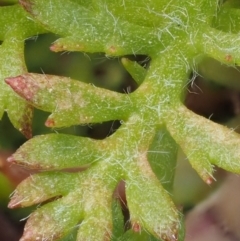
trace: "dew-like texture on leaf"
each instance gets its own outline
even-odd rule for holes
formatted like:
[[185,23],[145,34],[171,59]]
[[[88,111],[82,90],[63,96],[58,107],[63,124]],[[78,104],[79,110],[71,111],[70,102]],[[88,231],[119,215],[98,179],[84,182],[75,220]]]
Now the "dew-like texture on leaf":
[[[108,0],[93,1],[57,0],[21,0],[20,3],[32,19],[40,24],[47,30],[61,36],[49,47],[53,51],[103,52],[109,56],[118,56],[142,54],[151,59],[147,69],[123,57],[122,61],[123,65],[139,86],[133,93],[120,94],[65,77],[25,73],[20,71],[5,73],[6,82],[13,90],[33,106],[51,113],[46,122],[47,127],[58,127],[101,122],[120,119],[121,125],[111,136],[98,141],[87,138],[58,134],[39,136],[25,143],[9,160],[29,168],[57,170],[86,167],[85,171],[77,168],[76,173],[60,174],[53,172],[38,174],[20,184],[9,205],[11,207],[26,206],[53,198],[57,199],[36,210],[29,218],[21,241],[41,240],[57,240],[77,229],[76,240],[104,241],[115,240],[139,240],[143,229],[143,238],[147,240],[184,241],[184,231],[182,217],[172,200],[170,194],[176,166],[177,146],[181,147],[187,156],[192,166],[206,183],[210,185],[214,177],[214,165],[240,174],[239,150],[240,143],[238,134],[193,113],[184,106],[183,102],[191,74],[198,72],[197,66],[203,58],[209,57],[231,66],[240,64],[239,9],[230,1],[206,0],[163,1],[151,0],[128,0],[115,2]],[[122,216],[114,212],[114,190],[122,179],[126,184],[126,197],[130,215],[131,229],[123,234]],[[49,187],[48,182],[52,184],[54,191]],[[45,190],[44,196],[38,195]],[[26,194],[28,188],[32,189]]]

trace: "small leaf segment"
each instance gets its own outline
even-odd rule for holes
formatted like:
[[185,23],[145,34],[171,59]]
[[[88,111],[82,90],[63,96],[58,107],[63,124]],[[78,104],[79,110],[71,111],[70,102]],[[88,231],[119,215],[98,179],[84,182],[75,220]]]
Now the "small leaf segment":
[[4,83],[4,79],[7,77],[26,73],[27,69],[25,65],[24,54],[24,41],[25,39],[34,35],[46,32],[40,25],[36,24],[34,20],[22,9],[20,5],[15,5],[11,6],[0,7],[0,41],[3,41],[0,47],[0,104],[0,119],[5,111],[7,111],[9,117],[15,128],[21,131],[26,137],[30,138],[32,134],[31,132],[32,112],[32,107],[25,101],[18,96]]
[[[9,160],[29,168],[36,168],[50,171],[31,176],[20,184],[11,199],[9,207],[28,206],[52,199],[49,203],[37,209],[29,218],[21,241],[70,239],[94,241],[113,240],[160,240],[169,241],[184,240],[184,230],[181,215],[169,196],[176,164],[176,154],[178,145],[183,149],[193,167],[207,184],[211,184],[215,165],[232,172],[240,173],[239,149],[240,139],[238,134],[193,113],[184,106],[183,101],[190,73],[197,70],[196,66],[206,55],[228,65],[240,64],[240,26],[239,22],[240,10],[237,1],[199,0],[170,1],[144,0],[89,1],[57,0],[20,0],[21,4],[30,15],[22,15],[28,16],[48,31],[55,33],[61,36],[51,47],[51,51],[70,51],[103,52],[112,57],[133,54],[143,54],[151,57],[151,63],[147,70],[125,58],[121,62],[140,86],[131,94],[120,94],[65,77],[16,72],[7,72],[2,78],[9,76],[5,81],[12,89],[33,106],[51,113],[45,124],[50,127],[58,127],[115,120],[121,120],[121,127],[111,136],[103,140],[97,140],[60,134],[54,134],[38,136],[25,143]],[[125,231],[119,205],[113,195],[115,188],[122,179],[126,184],[126,196],[132,230]],[[84,172],[68,173],[61,169],[85,167]],[[22,12],[20,6],[16,5],[8,9]],[[31,34],[40,32],[33,24]]]

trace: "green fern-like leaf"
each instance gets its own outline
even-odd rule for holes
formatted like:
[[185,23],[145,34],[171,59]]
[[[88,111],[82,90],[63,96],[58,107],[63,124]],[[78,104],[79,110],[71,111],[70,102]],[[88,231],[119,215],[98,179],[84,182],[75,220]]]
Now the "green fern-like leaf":
[[[189,76],[199,62],[207,56],[229,65],[240,64],[239,8],[229,1],[223,3],[217,0],[185,0],[180,2],[149,0],[102,1],[40,0],[20,0],[21,4],[34,20],[48,31],[55,33],[61,36],[51,47],[51,51],[69,51],[104,52],[109,56],[117,56],[141,54],[147,55],[152,59],[147,70],[123,57],[122,63],[139,85],[138,90],[128,94],[120,94],[64,77],[18,72],[8,72],[3,75],[8,85],[31,105],[51,113],[45,124],[50,127],[59,127],[89,123],[96,123],[112,120],[121,120],[121,127],[110,137],[98,141],[87,138],[58,134],[54,134],[35,137],[24,144],[9,160],[29,168],[36,168],[50,171],[45,173],[36,174],[26,180],[19,185],[10,202],[9,207],[26,206],[35,204],[51,199],[49,203],[37,209],[30,217],[26,225],[21,241],[42,240],[57,240],[71,234],[77,228],[77,240],[99,241],[108,240],[137,240],[141,237],[147,240],[161,239],[166,241],[183,240],[184,234],[181,214],[175,206],[169,194],[172,184],[176,162],[177,144],[183,149],[193,167],[205,182],[210,184],[214,178],[214,165],[236,173],[240,172],[239,150],[240,142],[239,135],[223,127],[193,113],[184,106],[183,101]],[[130,215],[131,229],[124,233],[122,217],[113,194],[118,184],[123,179],[126,184],[126,197]],[[67,173],[67,168],[85,168],[83,172]],[[11,11],[20,6],[10,7]],[[38,31],[32,27],[34,34]]]

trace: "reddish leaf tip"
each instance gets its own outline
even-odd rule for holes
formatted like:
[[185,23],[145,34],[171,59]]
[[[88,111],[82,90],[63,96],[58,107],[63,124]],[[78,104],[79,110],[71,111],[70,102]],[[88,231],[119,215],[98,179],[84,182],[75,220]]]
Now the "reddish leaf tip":
[[7,158],[7,162],[11,163],[15,163],[16,162],[13,156],[11,156]]
[[118,51],[117,50],[115,46],[110,46],[108,50],[108,51],[110,54],[114,54]]
[[65,50],[65,46],[58,44],[54,44],[56,43],[52,44],[50,47],[50,50],[54,52],[59,52]]
[[137,233],[140,233],[141,231],[141,227],[139,223],[135,222],[133,223],[132,224],[132,230]]
[[16,86],[18,82],[22,77],[21,76],[17,76],[15,77],[11,77],[5,78],[5,82],[12,87]]
[[14,208],[21,207],[21,200],[23,200],[19,195],[17,191],[16,189],[12,196],[8,204],[8,208],[12,209]]
[[225,56],[225,60],[228,62],[232,62],[233,58],[230,54],[228,54]]
[[27,105],[23,114],[21,118],[22,119],[19,119],[20,126],[19,131],[22,132],[23,135],[28,139],[32,138],[32,125],[33,111],[33,107],[29,105]]
[[56,45],[54,44],[52,45],[51,45],[49,49],[54,52],[57,52],[56,47]]
[[13,90],[26,100],[31,101],[38,90],[38,87],[32,78],[32,75],[30,74],[24,74],[26,75],[21,75],[14,77],[6,78],[5,81]]
[[213,181],[213,179],[214,178],[210,177],[206,179],[206,183],[209,185],[211,185]]
[[18,93],[19,91],[20,90],[24,88],[26,86],[23,86],[23,82],[24,84],[23,79],[24,79],[23,76],[19,75],[20,76],[6,78],[5,81],[12,89]]
[[22,206],[19,204],[19,201],[18,203],[14,197],[13,199],[11,199],[8,205],[8,208],[12,209],[15,208]]
[[48,127],[54,127],[55,126],[55,122],[54,119],[53,119],[50,118],[46,120],[45,125]]

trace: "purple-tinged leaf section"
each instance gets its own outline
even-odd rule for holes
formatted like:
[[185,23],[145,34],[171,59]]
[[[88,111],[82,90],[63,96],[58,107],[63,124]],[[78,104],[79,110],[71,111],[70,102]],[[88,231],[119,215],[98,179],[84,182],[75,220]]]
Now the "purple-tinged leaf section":
[[28,74],[6,79],[6,83],[12,87],[14,91],[33,105],[38,108],[52,113],[46,122],[46,125],[50,127],[59,127],[79,124],[100,122],[112,120],[126,119],[132,108],[131,102],[127,95],[96,87],[90,84],[85,83],[65,77],[61,77],[48,75],[34,74]]

